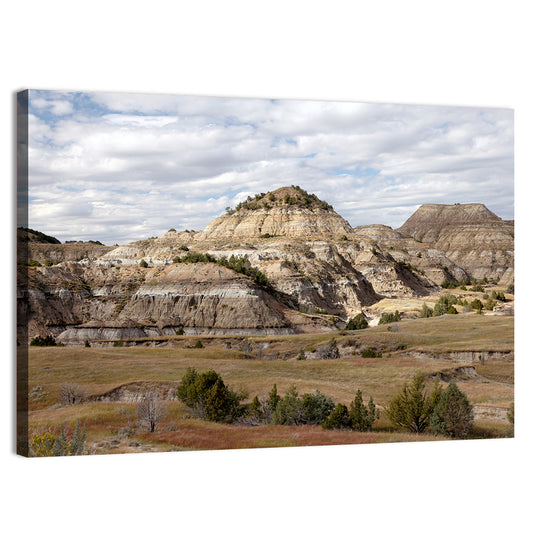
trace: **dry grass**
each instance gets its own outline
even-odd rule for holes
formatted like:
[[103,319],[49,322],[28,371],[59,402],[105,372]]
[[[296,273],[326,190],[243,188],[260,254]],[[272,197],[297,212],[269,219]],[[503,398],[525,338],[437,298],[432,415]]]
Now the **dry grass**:
[[[30,433],[65,424],[73,427],[78,417],[87,424],[89,442],[112,436],[122,427],[135,427],[135,405],[98,402],[56,408],[58,390],[62,383],[72,382],[85,386],[89,395],[102,394],[124,384],[135,382],[179,382],[188,367],[194,367],[199,371],[215,369],[232,389],[248,391],[250,401],[255,395],[266,396],[275,382],[282,395],[293,383],[301,394],[318,389],[337,402],[350,403],[357,389],[362,389],[365,400],[371,395],[379,406],[384,406],[418,370],[428,374],[462,366],[445,360],[421,360],[406,356],[403,349],[445,352],[453,350],[513,350],[513,317],[459,315],[432,319],[406,320],[394,325],[397,331],[389,331],[388,325],[361,331],[290,336],[248,337],[254,345],[267,344],[270,355],[279,354],[280,358],[245,359],[237,350],[224,349],[223,339],[205,339],[203,350],[180,347],[53,347],[29,349]],[[377,432],[367,433],[325,431],[318,427],[230,426],[183,418],[179,402],[169,402],[167,416],[157,434],[138,433],[135,438],[150,444],[152,450],[177,448],[202,449],[381,442],[432,439],[428,437],[392,433],[385,416],[376,424]],[[487,361],[484,365],[475,364],[481,379],[458,382],[472,402],[507,407],[513,402],[514,363],[501,361]],[[336,336],[339,346],[349,344],[354,347],[372,346],[383,351],[383,358],[367,359],[353,357],[334,360],[296,360],[294,356],[302,349],[310,350]],[[503,430],[493,427],[479,429],[479,435],[500,436]],[[131,450],[118,447],[118,452]],[[31,390],[40,391],[32,396]]]

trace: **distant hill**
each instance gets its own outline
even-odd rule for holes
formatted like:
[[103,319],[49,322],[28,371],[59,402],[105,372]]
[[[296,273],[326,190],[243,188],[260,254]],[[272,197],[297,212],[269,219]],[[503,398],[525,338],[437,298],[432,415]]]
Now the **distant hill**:
[[56,238],[45,234],[39,231],[30,228],[22,227],[18,227],[17,230],[17,239],[22,242],[42,243],[55,244],[61,244],[61,242]]

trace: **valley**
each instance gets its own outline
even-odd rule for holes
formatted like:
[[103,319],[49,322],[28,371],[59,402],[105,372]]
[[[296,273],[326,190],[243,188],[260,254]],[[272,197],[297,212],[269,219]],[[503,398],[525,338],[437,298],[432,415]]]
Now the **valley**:
[[[438,381],[443,387],[455,382],[472,404],[473,426],[470,438],[504,437],[513,434],[509,418],[514,398],[514,222],[502,220],[481,204],[423,205],[397,230],[381,224],[353,227],[328,205],[295,185],[251,197],[213,221],[202,231],[169,231],[161,236],[114,247],[95,242],[60,243],[27,228],[18,230],[18,342],[21,359],[27,358],[28,436],[56,432],[62,423],[71,430],[78,419],[87,427],[86,452],[106,453],[426,440],[446,438],[428,432],[402,432],[386,416],[387,407],[417,373],[421,373],[428,388]],[[380,415],[370,431],[324,429],[319,425],[272,424],[264,407],[275,384],[282,399],[294,386],[301,398],[318,391],[335,404],[350,404],[359,389],[366,403],[371,397]],[[191,367],[199,373],[214,371],[240,399],[243,412],[230,424],[204,419],[179,400],[178,387]],[[154,432],[140,426],[136,412],[139,404],[149,394],[157,394],[163,413]],[[80,399],[67,406],[60,394],[67,384],[84,392]],[[259,419],[250,414],[260,403],[263,407]],[[349,329],[356,318],[362,329]]]

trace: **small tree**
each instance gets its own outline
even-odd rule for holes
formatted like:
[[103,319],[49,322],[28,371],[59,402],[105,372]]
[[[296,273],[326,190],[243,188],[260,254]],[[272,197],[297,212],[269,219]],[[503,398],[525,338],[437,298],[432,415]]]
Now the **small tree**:
[[139,424],[148,428],[150,432],[154,432],[157,424],[166,414],[166,410],[161,400],[159,393],[155,390],[151,390],[145,394],[143,398],[139,403],[137,407],[137,416]]
[[69,405],[82,403],[87,400],[87,390],[83,387],[78,384],[69,382],[67,383],[63,383],[59,388],[58,395],[58,399],[61,404]]
[[338,403],[325,421],[323,422],[322,427],[325,429],[342,429],[351,427],[351,424],[349,416],[348,409],[345,404]]
[[389,419],[395,427],[408,430],[417,433],[424,432],[428,426],[435,407],[440,397],[442,390],[440,386],[436,382],[432,393],[427,393],[425,389],[424,377],[422,373],[418,372],[413,378],[411,383],[405,383],[402,392],[393,398],[386,409],[386,413]]
[[446,389],[440,396],[431,418],[431,429],[437,434],[448,435],[454,438],[463,438],[469,435],[472,429],[473,413],[473,409],[467,397],[457,386],[455,382],[451,382]]
[[148,267],[148,263],[143,259],[142,259],[139,264],[140,267],[146,268]]
[[374,404],[372,397],[369,399],[368,406],[365,406],[363,400],[361,390],[357,390],[354,400],[350,403],[349,415],[350,425],[353,429],[361,431],[368,431],[371,427],[373,423],[379,416]]
[[363,313],[359,313],[348,321],[345,328],[347,330],[358,330],[368,328],[368,323],[364,314]]
[[317,389],[314,393],[305,393],[302,397],[302,423],[307,424],[322,424],[326,419],[334,408],[335,404],[331,398],[327,397]]
[[277,405],[272,417],[272,422],[275,424],[288,425],[297,425],[302,422],[303,414],[303,408],[301,399],[298,397],[298,393],[295,386],[291,385],[283,398],[281,398]]
[[213,370],[198,374],[194,368],[189,368],[183,378],[181,383],[177,389],[177,393],[178,399],[194,410],[197,415],[208,420],[218,422],[230,422],[244,414],[245,408],[240,405],[240,401],[246,397],[246,393],[237,394],[225,385],[221,377]]
[[428,318],[433,316],[433,310],[424,303],[423,304],[419,314],[420,318]]
[[397,322],[401,320],[401,316],[398,310],[397,310],[393,313],[387,313],[387,312],[382,315],[379,322],[379,325],[384,324],[392,323],[393,322]]
[[276,384],[274,384],[270,392],[265,406],[266,408],[266,415],[269,420],[271,419],[273,415],[276,410],[277,406],[281,399],[278,393]]

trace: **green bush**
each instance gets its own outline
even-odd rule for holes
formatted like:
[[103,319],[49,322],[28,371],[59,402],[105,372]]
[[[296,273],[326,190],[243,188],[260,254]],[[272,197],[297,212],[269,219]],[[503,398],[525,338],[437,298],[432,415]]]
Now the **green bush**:
[[240,405],[240,401],[246,397],[245,393],[238,394],[226,386],[218,373],[212,370],[200,374],[193,368],[189,368],[186,372],[180,384],[177,389],[177,395],[178,399],[194,410],[197,415],[210,421],[221,422],[231,422],[242,416],[246,409]]
[[364,349],[361,355],[362,358],[381,358],[382,356],[380,352],[376,352],[373,348],[369,347],[369,348]]
[[306,393],[303,395],[301,400],[302,404],[302,424],[311,424],[318,425],[323,423],[335,407],[335,404],[331,398],[327,397],[317,389],[314,393]]
[[41,347],[46,346],[56,346],[56,342],[54,338],[51,334],[50,334],[45,337],[38,336],[32,339],[30,343],[30,346],[37,346]]
[[472,432],[473,409],[466,395],[452,381],[441,395],[436,405],[430,421],[431,429],[437,434],[447,435],[453,438],[465,438]]
[[368,323],[364,314],[363,313],[359,313],[348,321],[345,328],[347,330],[358,330],[368,328]]
[[420,311],[419,316],[421,318],[425,318],[432,317],[433,315],[433,310],[424,303],[423,303],[422,307]]
[[348,410],[345,404],[338,403],[334,409],[323,423],[322,426],[325,429],[339,429],[350,428],[351,426]]
[[479,312],[481,312],[482,308],[483,308],[483,304],[480,300],[476,298],[470,302],[470,305],[471,307]]
[[443,294],[439,299],[435,305],[433,311],[433,316],[440,316],[446,314],[457,314],[457,311],[453,304],[458,304],[459,301],[455,295],[447,294]]
[[430,393],[426,392],[423,373],[419,372],[413,377],[411,383],[405,383],[401,393],[394,397],[386,408],[386,413],[388,418],[395,427],[417,433],[424,432],[429,425],[431,417],[436,405],[440,398],[442,391],[441,387],[436,383],[433,389]]
[[272,416],[272,423],[279,425],[297,425],[302,423],[302,403],[295,386],[291,385],[286,393],[277,403],[276,408]]
[[354,400],[350,403],[349,415],[350,425],[354,430],[363,431],[367,431],[371,429],[372,425],[377,418],[379,418],[379,413],[377,410],[371,396],[366,407],[364,404],[361,390],[357,390]]
[[381,317],[379,323],[379,325],[384,324],[386,324],[400,321],[401,319],[400,313],[397,309],[394,313],[384,313]]
[[139,266],[145,268],[149,267],[148,266],[148,264],[144,259],[140,261]]

